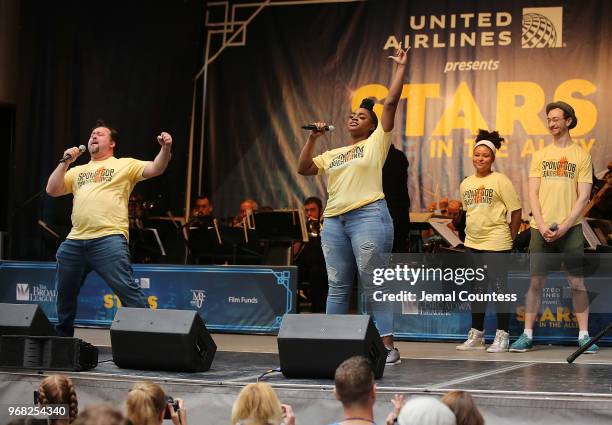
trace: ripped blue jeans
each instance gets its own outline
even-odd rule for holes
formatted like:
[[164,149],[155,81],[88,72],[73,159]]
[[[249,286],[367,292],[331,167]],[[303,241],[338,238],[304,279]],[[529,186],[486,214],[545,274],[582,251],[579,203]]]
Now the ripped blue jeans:
[[380,255],[391,253],[393,242],[393,223],[387,207],[386,201],[382,199],[366,205],[338,216],[325,218],[321,237],[323,251],[326,263],[329,287],[326,309],[326,314],[347,314],[349,307],[350,299],[355,273],[358,272],[360,297],[365,300],[366,311],[374,316],[375,323],[381,336],[393,335],[393,312],[390,303],[373,302],[372,293],[376,290],[386,290],[382,287],[374,287],[373,282],[373,271],[380,261]]

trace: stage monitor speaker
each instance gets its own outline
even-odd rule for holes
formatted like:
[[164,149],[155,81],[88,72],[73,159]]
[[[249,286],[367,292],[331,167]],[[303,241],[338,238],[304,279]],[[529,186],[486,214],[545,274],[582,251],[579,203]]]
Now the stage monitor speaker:
[[96,347],[77,338],[65,337],[50,337],[15,335],[2,335],[0,339],[0,367],[11,368],[21,368],[41,370],[53,370],[82,371],[91,369],[96,367],[98,363],[98,351]]
[[52,324],[50,323],[42,309],[36,304],[18,304],[0,303],[0,335],[23,335],[46,336],[58,336]]
[[284,317],[277,339],[281,370],[284,375],[289,378],[334,378],[336,368],[345,360],[357,354],[368,358],[371,363],[374,374],[377,379],[383,376],[387,352],[370,316],[366,315],[289,314]]
[[217,347],[197,312],[189,310],[173,310],[130,308],[122,307],[117,312],[110,330],[113,360],[118,367],[131,369],[197,372],[206,371],[210,369]]

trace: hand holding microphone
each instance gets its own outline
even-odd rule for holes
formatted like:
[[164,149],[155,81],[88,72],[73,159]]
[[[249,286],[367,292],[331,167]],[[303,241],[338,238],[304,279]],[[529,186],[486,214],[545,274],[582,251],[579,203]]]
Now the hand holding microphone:
[[65,163],[70,164],[76,160],[80,155],[86,151],[86,147],[84,145],[80,145],[78,148],[74,147],[70,148],[65,151],[60,163]]
[[323,135],[325,131],[331,131],[335,130],[335,126],[322,122],[318,122],[302,126],[302,129],[308,130],[312,131],[310,135],[311,138],[315,139]]
[[556,233],[557,232],[559,228],[557,222],[552,222],[554,223],[550,224],[544,235],[546,242],[550,243],[551,242],[555,239]]

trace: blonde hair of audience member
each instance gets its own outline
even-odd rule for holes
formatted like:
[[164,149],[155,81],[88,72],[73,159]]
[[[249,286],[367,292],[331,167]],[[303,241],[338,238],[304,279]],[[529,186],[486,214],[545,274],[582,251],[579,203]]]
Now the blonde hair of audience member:
[[[173,409],[168,405],[166,396],[161,386],[154,382],[136,382],[130,391],[126,400],[126,419],[133,425],[160,425],[163,421],[166,409],[172,409],[171,413],[174,413]],[[172,414],[172,422],[176,425],[180,424],[186,425],[186,418],[184,406],[181,399],[177,399],[179,402],[180,410],[178,414]]]
[[52,420],[51,424],[63,424],[72,423],[76,418],[78,414],[78,401],[75,389],[73,383],[67,376],[60,374],[55,374],[47,377],[39,384],[38,393],[38,401],[41,405],[56,404],[67,404],[69,407],[69,420],[61,419]]
[[274,425],[279,424],[284,420],[285,425],[294,425],[294,420],[293,413],[290,406],[281,404],[276,394],[270,385],[266,383],[259,382],[246,385],[240,392],[232,408],[231,419],[231,425]]
[[74,425],[123,425],[126,423],[122,413],[111,405],[105,404],[101,404],[99,405],[95,405],[89,406],[83,410],[73,424]]
[[452,410],[455,415],[457,425],[484,425],[485,423],[484,419],[474,402],[474,401],[470,394],[464,391],[450,391],[441,399],[443,403],[447,405]]

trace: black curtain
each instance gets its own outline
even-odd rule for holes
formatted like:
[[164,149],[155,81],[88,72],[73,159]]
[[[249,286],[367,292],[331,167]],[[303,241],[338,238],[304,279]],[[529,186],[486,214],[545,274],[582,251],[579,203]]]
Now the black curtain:
[[[65,1],[41,2],[33,0],[22,0],[21,5],[19,44],[19,87],[16,118],[16,141],[9,174],[10,196],[9,202],[12,258],[26,260],[53,258],[53,247],[47,246],[37,221],[42,219],[57,230],[66,231],[70,224],[71,197],[51,198],[43,193],[49,175],[66,148],[86,143],[91,129],[97,119],[102,119],[119,130],[120,136],[115,155],[119,157],[128,156],[151,161],[160,149],[155,137],[162,130],[170,132],[174,139],[173,158],[166,173],[162,176],[139,184],[135,190],[147,200],[154,201],[159,212],[171,211],[178,215],[183,215],[185,176],[193,84],[193,77],[202,64],[203,16],[203,0],[174,0],[134,2],[112,0],[103,2]],[[76,162],[83,163],[90,159],[85,155]],[[40,192],[40,196],[23,205],[26,201]]]

